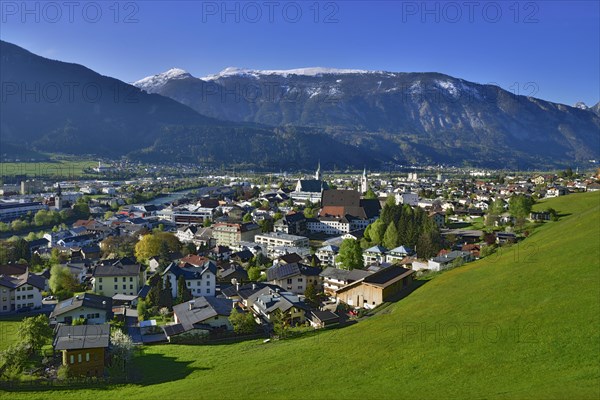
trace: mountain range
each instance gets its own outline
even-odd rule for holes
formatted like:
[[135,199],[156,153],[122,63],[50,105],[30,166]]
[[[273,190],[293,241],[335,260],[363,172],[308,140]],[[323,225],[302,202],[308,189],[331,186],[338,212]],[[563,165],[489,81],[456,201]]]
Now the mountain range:
[[5,160],[34,151],[100,155],[158,162],[171,161],[197,162],[221,166],[230,164],[277,169],[309,168],[320,159],[326,168],[367,166],[375,169],[387,163],[431,163],[464,164],[487,167],[536,168],[566,165],[584,165],[589,159],[600,159],[600,103],[590,108],[568,106],[530,97],[515,95],[493,85],[482,85],[438,73],[413,73],[315,68],[263,71],[229,68],[217,74],[199,78],[177,68],[129,84],[97,73],[83,66],[43,58],[12,44],[0,41],[0,68],[2,84],[2,111],[0,117],[0,153]]

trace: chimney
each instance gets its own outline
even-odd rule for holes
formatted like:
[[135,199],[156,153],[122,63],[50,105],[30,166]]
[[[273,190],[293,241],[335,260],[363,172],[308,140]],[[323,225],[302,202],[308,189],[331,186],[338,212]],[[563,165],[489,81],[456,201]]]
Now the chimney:
[[257,289],[257,286],[254,282],[252,285],[252,289],[255,290]]

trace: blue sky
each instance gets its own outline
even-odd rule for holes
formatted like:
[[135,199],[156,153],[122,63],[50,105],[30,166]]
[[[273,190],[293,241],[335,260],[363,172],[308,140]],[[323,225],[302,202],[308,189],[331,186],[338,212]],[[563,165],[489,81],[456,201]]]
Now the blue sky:
[[481,83],[495,83],[510,91],[571,105],[580,100],[592,105],[600,100],[600,9],[598,1],[440,1],[436,2],[404,1],[364,2],[359,1],[307,2],[279,1],[233,2],[193,1],[171,2],[151,1],[119,2],[116,8],[113,1],[76,1],[72,7],[62,2],[24,2],[1,0],[0,37],[46,57],[82,64],[100,73],[130,82],[178,66],[199,77],[217,72],[229,66],[259,69],[283,69],[316,66],[339,68],[352,68],[409,72],[434,71]]

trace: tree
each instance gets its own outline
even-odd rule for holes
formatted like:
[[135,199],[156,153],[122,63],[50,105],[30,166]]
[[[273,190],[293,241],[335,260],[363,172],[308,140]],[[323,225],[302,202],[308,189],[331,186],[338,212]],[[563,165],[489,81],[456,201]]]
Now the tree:
[[522,220],[526,219],[529,215],[531,211],[533,203],[531,197],[523,195],[517,195],[511,197],[509,201],[509,213],[518,220]]
[[29,260],[30,260],[31,255],[29,247],[29,243],[25,240],[21,238],[17,238],[13,243],[14,251],[14,256],[16,260],[22,259]]
[[343,239],[337,259],[343,267],[349,270],[359,268],[363,268],[364,265],[362,255],[362,250],[358,241],[351,239]]
[[179,276],[177,283],[178,286],[177,291],[178,295],[177,299],[177,303],[183,303],[188,301],[192,299],[193,297],[189,288],[187,287],[186,282],[183,276]]
[[253,266],[255,267],[250,267],[247,272],[248,272],[248,279],[251,281],[257,281],[260,279],[261,275],[261,268],[258,266]]
[[[181,243],[175,235],[167,232],[155,232],[143,236],[135,246],[134,253],[136,258],[141,261],[146,261],[152,257],[159,256],[162,250],[166,249],[170,252],[176,252],[181,250]],[[164,241],[165,245],[162,245]]]
[[83,201],[80,201],[83,199],[79,199],[76,204],[73,205],[72,208],[75,217],[79,219],[87,219],[90,215],[90,209],[88,205],[88,204]]
[[[382,219],[378,219],[372,224],[370,225],[372,226],[369,232],[370,236],[372,242],[376,244],[380,244],[383,240],[387,227]],[[389,223],[393,223],[393,220],[392,222]]]
[[147,319],[150,315],[149,316],[148,306],[145,300],[139,299],[137,306],[138,319],[139,321],[143,321]]
[[316,214],[314,208],[310,207],[306,207],[305,209],[304,207],[303,213],[306,219],[307,218],[315,218]]
[[369,188],[365,194],[364,197],[366,199],[378,199],[378,196],[376,194],[373,190]]
[[130,257],[134,255],[134,251],[135,247],[137,241],[135,237],[127,235],[121,236],[111,236],[103,240],[100,244],[102,251],[104,257]]
[[246,215],[245,213],[242,219],[243,222],[252,222],[252,215],[250,213],[246,213]]
[[154,274],[148,279],[148,283],[150,287],[146,300],[148,304],[148,306],[152,307],[159,306],[161,292],[163,289],[163,282],[162,277],[158,274]]
[[441,240],[438,232],[434,231],[430,232],[424,232],[420,234],[417,240],[416,248],[418,256],[423,259],[428,259],[435,256],[439,251],[441,247],[440,244]]
[[18,375],[24,368],[29,358],[29,349],[22,343],[16,343],[11,345],[5,350],[0,353],[0,376],[4,376],[8,377],[12,375]]
[[18,330],[20,341],[29,349],[31,353],[40,351],[41,347],[52,340],[53,336],[53,331],[49,325],[49,320],[47,316],[42,314],[32,317],[24,318],[20,324]]
[[545,211],[548,212],[550,215],[550,219],[553,221],[558,221],[559,219],[559,218],[558,214],[556,210],[552,208],[549,208]]
[[131,360],[133,353],[134,346],[131,337],[119,329],[115,329],[111,331],[111,352],[114,365],[119,366],[124,370],[127,362]]
[[160,308],[161,307],[165,307],[169,309],[173,307],[172,287],[171,280],[166,278],[164,286],[160,294],[159,303]]
[[304,292],[305,300],[306,303],[310,306],[314,308],[317,308],[320,304],[320,298],[318,290],[316,285],[315,282],[311,282],[306,288]]
[[52,292],[60,299],[71,297],[78,288],[78,283],[68,267],[66,267],[59,265],[52,265],[50,273],[49,286]]
[[250,334],[255,332],[256,328],[256,323],[253,314],[250,312],[242,313],[237,310],[237,308],[233,308],[228,319],[233,327],[235,333],[240,334]]
[[399,239],[398,232],[396,228],[395,223],[391,222],[386,230],[384,235],[383,238],[383,246],[387,247],[389,249],[393,249],[398,246],[399,246]]
[[276,335],[280,337],[284,337],[289,327],[289,320],[285,314],[279,309],[277,309],[272,313],[271,320],[273,326],[273,330]]

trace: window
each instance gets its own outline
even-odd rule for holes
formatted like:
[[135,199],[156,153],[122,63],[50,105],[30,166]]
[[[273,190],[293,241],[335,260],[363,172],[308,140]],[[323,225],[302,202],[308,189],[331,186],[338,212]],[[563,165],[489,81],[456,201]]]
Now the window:
[[70,364],[74,364],[74,355],[70,355]]
[[78,354],[78,362],[81,363],[82,361],[82,354],[80,354],[82,353]]
[[133,284],[131,284],[130,287],[130,289],[133,289]]
[[86,358],[86,362],[89,362],[90,360],[90,355],[88,351],[86,354],[85,360]]
[[102,285],[99,285],[99,289],[101,292],[103,288]]
[[130,282],[133,282],[133,277],[130,277]]
[[206,289],[206,294],[210,294],[210,289]]
[[292,284],[292,279],[290,278],[291,279],[287,279],[287,284]]
[[117,282],[117,277],[115,277],[113,278],[114,282]]
[[303,282],[303,278],[299,278],[297,279],[299,283]]
[[122,280],[124,282],[126,282],[126,277],[123,277]]
[[124,284],[123,285],[123,289],[126,289],[126,286],[128,285]]
[[116,290],[118,289],[118,285],[115,284],[114,287],[115,291]]
[[201,281],[197,281],[197,286],[200,286],[201,285]]
[[102,283],[102,279],[101,276],[99,279],[99,283]]

